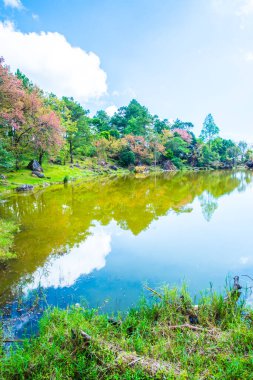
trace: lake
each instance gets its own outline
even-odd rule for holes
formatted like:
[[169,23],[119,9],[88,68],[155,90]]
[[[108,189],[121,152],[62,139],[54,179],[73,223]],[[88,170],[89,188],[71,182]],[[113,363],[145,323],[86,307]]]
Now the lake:
[[143,293],[144,283],[154,288],[164,284],[181,285],[186,282],[193,296],[211,286],[222,292],[227,278],[245,274],[253,276],[252,232],[253,212],[253,171],[213,171],[208,172],[176,172],[145,177],[130,176],[118,178],[103,177],[87,182],[52,187],[27,194],[12,194],[0,201],[0,216],[4,218],[16,218],[20,224],[20,230],[15,239],[15,250],[19,258],[0,271],[0,301],[4,321],[8,321],[17,335],[32,328],[46,306],[66,307],[71,304],[81,303],[105,311],[126,310],[137,303]]

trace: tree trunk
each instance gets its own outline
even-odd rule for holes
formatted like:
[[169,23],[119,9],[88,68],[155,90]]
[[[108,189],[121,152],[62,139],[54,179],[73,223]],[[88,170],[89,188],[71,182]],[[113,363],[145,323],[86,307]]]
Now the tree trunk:
[[70,159],[71,164],[73,164],[73,149],[72,142],[70,139],[69,143],[69,147]]
[[19,161],[17,156],[15,159],[15,164],[16,170],[19,170]]
[[42,161],[44,153],[45,152],[40,152],[39,154],[38,161],[41,166],[42,166]]

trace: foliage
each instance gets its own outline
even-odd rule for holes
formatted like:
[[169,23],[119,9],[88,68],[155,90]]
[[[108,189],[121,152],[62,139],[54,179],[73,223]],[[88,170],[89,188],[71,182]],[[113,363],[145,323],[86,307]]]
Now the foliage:
[[224,139],[218,136],[219,130],[211,113],[205,118],[199,140],[194,136],[192,122],[177,119],[172,123],[165,119],[161,119],[156,115],[152,115],[147,108],[133,98],[127,106],[120,107],[116,113],[111,117],[103,110],[98,110],[93,117],[89,115],[89,111],[71,97],[64,97],[60,99],[53,94],[46,95],[38,88],[19,69],[14,76],[1,58],[0,63],[0,164],[2,168],[12,169],[14,165],[18,169],[22,168],[28,160],[35,158],[41,163],[44,158],[55,159],[65,165],[69,161],[73,164],[75,160],[83,160],[88,157],[96,157],[99,161],[116,160],[119,165],[126,166],[133,164],[142,165],[163,165],[165,161],[169,159],[180,169],[187,167],[213,167],[217,168],[232,167],[238,164],[244,164],[252,158],[251,148],[243,140],[237,144],[230,140]]
[[134,99],[132,99],[128,106],[119,108],[118,112],[115,113],[111,120],[111,125],[116,129],[123,135],[134,134],[132,135],[141,136],[147,134],[147,128],[152,122],[152,118],[147,108],[141,105]]
[[178,119],[176,119],[172,125],[171,129],[173,130],[178,129],[182,130],[186,130],[188,131],[194,127],[193,123],[189,122],[184,122]]
[[12,154],[15,160],[16,169],[20,167],[20,162],[26,154],[34,151],[39,153],[41,160],[44,153],[50,153],[63,144],[62,135],[63,132],[60,125],[60,121],[52,110],[45,107],[43,99],[40,90],[33,86],[25,76],[18,71],[17,73],[18,77],[12,74],[4,64],[3,59],[0,62],[0,127],[0,141],[4,141],[5,146]]
[[211,139],[212,140],[219,135],[219,128],[215,123],[212,115],[210,114],[208,114],[205,119],[203,125],[202,131],[201,132],[200,137],[204,142],[208,142],[210,146]]
[[120,153],[119,157],[119,161],[123,167],[126,167],[130,165],[135,163],[135,159],[136,159],[134,152],[127,148],[124,148]]

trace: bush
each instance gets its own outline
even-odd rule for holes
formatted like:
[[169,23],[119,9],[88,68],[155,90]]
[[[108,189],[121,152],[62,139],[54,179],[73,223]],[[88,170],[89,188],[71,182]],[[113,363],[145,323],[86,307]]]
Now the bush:
[[171,160],[172,163],[179,169],[183,169],[184,165],[185,166],[182,160],[178,157],[173,157]]
[[119,156],[120,164],[125,167],[135,163],[135,155],[132,151],[128,150],[124,150],[122,151],[121,151]]

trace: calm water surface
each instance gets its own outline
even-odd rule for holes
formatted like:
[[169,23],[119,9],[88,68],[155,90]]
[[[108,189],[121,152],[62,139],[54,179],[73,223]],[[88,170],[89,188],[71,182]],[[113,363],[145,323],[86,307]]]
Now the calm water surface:
[[29,328],[40,315],[44,304],[64,307],[73,303],[85,302],[91,307],[98,307],[105,311],[124,310],[137,302],[143,292],[143,284],[147,283],[154,287],[167,283],[171,285],[179,285],[186,281],[193,295],[209,287],[211,282],[216,289],[223,290],[227,276],[247,274],[253,276],[252,230],[253,214],[253,172],[232,172],[183,173],[175,173],[144,178],[129,177],[112,179],[106,178],[87,183],[50,188],[31,194],[14,194],[0,201],[0,216],[4,218],[14,217],[18,219],[21,229],[15,240],[15,249],[20,259],[10,263],[6,269],[0,271],[0,302],[4,320],[11,321],[16,334]]

